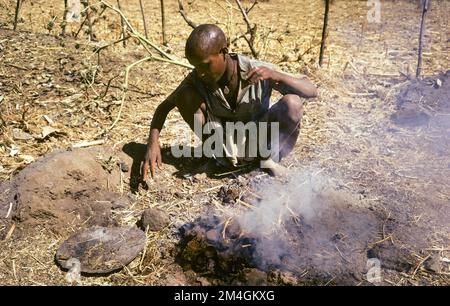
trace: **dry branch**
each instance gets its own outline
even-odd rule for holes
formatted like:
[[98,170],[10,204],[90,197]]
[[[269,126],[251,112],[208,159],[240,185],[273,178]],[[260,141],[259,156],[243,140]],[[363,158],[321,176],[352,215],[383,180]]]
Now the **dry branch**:
[[[87,15],[81,24],[74,37],[77,38],[77,37],[81,31],[85,24],[87,20],[88,16]],[[106,10],[108,8],[104,7],[100,13],[99,13],[97,18],[98,18],[103,15],[103,14]],[[94,25],[97,21],[97,19],[93,21],[93,23]]]
[[255,0],[251,7],[247,9],[246,10],[247,16],[253,8],[258,4],[258,0]]
[[[125,31],[125,27],[124,22],[122,17],[121,19],[121,32],[122,37],[120,37],[124,40],[122,41],[123,43],[123,47],[126,47],[126,41],[125,36],[126,38]],[[117,0],[117,4],[120,11],[121,9],[121,7],[120,2],[121,1]]]
[[[117,123],[120,119],[125,100],[126,94],[128,87],[129,73],[132,68],[144,62],[152,60],[170,63],[173,64],[192,69],[194,67],[189,64],[182,62],[166,52],[160,47],[149,40],[137,31],[135,29],[130,23],[121,10],[114,7],[104,1],[98,2],[114,11],[119,14],[127,28],[130,37],[136,38],[147,51],[150,55],[133,63],[127,66],[124,72],[124,82],[122,88],[122,98],[121,96],[119,111],[116,118],[112,124],[105,130],[101,133],[103,134],[109,131],[114,128]],[[95,51],[98,52],[103,49],[110,45],[114,44],[122,40],[118,40],[108,45],[99,48]],[[160,55],[158,56],[154,55],[152,51],[148,48],[150,47]],[[123,39],[127,39],[127,37]]]
[[[256,36],[256,28],[257,30],[256,24],[252,26],[252,25],[249,19],[246,11],[242,6],[239,0],[235,0],[235,1],[238,6],[240,10],[244,20],[247,26],[247,33],[251,34],[249,39],[245,34],[243,37],[246,41],[251,51],[253,56],[258,59],[258,54],[255,49],[254,47],[254,43]],[[253,6],[254,6],[257,1],[256,0]],[[247,10],[250,11],[250,10],[251,9]]]
[[87,7],[86,8],[87,20],[89,32],[89,40],[92,41],[93,41],[93,32],[91,19],[90,10],[90,5],[89,0],[86,0]]
[[121,10],[118,9],[109,4],[104,1],[100,1],[100,3],[104,5],[119,14],[122,19],[123,19],[128,31],[129,31],[131,36],[137,39],[144,45],[148,45],[159,53],[163,57],[155,57],[151,54],[152,59],[159,60],[182,66],[186,68],[193,69],[192,65],[182,62],[166,52],[160,47],[146,38],[141,34],[137,31],[135,29],[124,15]]
[[189,18],[184,10],[184,8],[182,4],[181,0],[178,0],[179,8],[179,12],[183,18],[190,27],[195,28],[199,25],[198,24],[194,22]]
[[72,145],[72,148],[81,148],[93,146],[103,144],[105,143],[105,140],[103,139],[99,139],[101,140],[87,141],[82,141]]

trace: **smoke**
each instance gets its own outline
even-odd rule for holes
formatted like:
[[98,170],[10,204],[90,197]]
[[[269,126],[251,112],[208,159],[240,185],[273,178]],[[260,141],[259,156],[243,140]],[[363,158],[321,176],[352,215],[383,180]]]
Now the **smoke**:
[[238,217],[238,219],[243,229],[250,233],[258,233],[270,235],[276,234],[288,218],[292,218],[297,219],[301,216],[308,220],[312,219],[320,209],[320,202],[317,201],[317,196],[320,192],[327,184],[327,178],[318,171],[307,170],[301,172],[293,173],[288,177],[287,182],[277,181],[266,182],[257,187],[262,198],[258,207]]
[[343,189],[336,178],[328,176],[321,170],[311,167],[292,171],[285,181],[272,180],[264,183],[257,184],[258,192],[262,199],[253,209],[236,215],[235,219],[239,224],[243,236],[252,238],[255,242],[252,259],[254,264],[261,269],[267,271],[272,268],[290,271],[299,276],[307,270],[310,280],[340,278],[342,283],[354,281],[355,277],[361,280],[364,276],[367,259],[367,247],[369,241],[374,241],[379,233],[380,221],[378,217],[364,205],[368,204],[361,200],[358,196]]
[[[262,199],[256,208],[238,216],[236,218],[244,235],[256,238],[258,242],[254,249],[256,253],[254,257],[257,265],[263,268],[273,265],[278,266],[283,265],[285,260],[296,256],[296,246],[294,240],[298,239],[302,226],[313,222],[324,208],[320,196],[323,192],[325,187],[329,184],[329,179],[319,171],[311,169],[299,172],[291,173],[286,182],[276,181],[267,182],[257,186]],[[317,232],[316,239],[323,240]]]

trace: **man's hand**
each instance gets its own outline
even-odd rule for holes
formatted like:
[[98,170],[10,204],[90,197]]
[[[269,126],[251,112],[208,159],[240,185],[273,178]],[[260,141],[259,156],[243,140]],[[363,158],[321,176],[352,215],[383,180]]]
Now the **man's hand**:
[[161,154],[161,150],[158,142],[154,142],[150,142],[147,146],[147,150],[145,156],[144,161],[141,168],[142,178],[144,182],[146,182],[148,175],[148,171],[150,167],[151,175],[152,179],[155,179],[156,172],[156,168],[157,166],[160,170],[161,169],[162,161]]
[[267,67],[263,66],[259,66],[254,68],[253,68],[248,72],[247,77],[247,81],[251,84],[255,84],[260,81],[267,80],[276,81],[277,72]]
[[274,88],[276,90],[283,94],[295,94],[301,97],[308,98],[313,98],[317,96],[317,89],[306,76],[297,77],[271,69],[262,65],[257,67],[253,68],[248,72],[246,81],[250,84],[255,84],[260,81],[269,80]]

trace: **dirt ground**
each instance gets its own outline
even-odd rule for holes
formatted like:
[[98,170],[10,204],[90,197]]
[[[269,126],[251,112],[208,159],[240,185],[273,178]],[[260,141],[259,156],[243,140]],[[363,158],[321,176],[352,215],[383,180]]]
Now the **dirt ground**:
[[[148,187],[139,183],[139,166],[143,156],[151,118],[156,107],[178,84],[189,70],[163,62],[147,62],[131,70],[129,88],[119,120],[111,131],[105,132],[119,114],[124,67],[146,56],[146,50],[129,40],[125,49],[120,43],[104,50],[98,56],[92,52],[96,47],[120,38],[120,18],[107,10],[93,26],[96,41],[89,41],[84,28],[74,40],[79,24],[69,24],[66,38],[59,37],[63,2],[25,1],[17,32],[12,31],[15,1],[0,1],[0,277],[2,285],[67,284],[64,271],[55,264],[55,252],[65,240],[80,229],[95,225],[111,226],[136,224],[145,209],[156,208],[165,212],[171,222],[161,231],[146,231],[147,240],[145,250],[123,270],[108,275],[82,276],[81,285],[205,285],[214,284],[339,285],[371,285],[366,276],[369,258],[380,260],[382,285],[450,285],[450,279],[450,93],[450,28],[448,22],[450,2],[434,0],[427,16],[422,81],[415,80],[420,9],[416,1],[382,1],[381,23],[368,23],[366,1],[333,1],[330,12],[328,44],[322,69],[317,67],[322,25],[323,1],[261,1],[248,15],[258,26],[256,45],[261,59],[278,64],[285,71],[307,74],[319,88],[319,96],[306,104],[299,140],[293,152],[282,163],[291,171],[287,178],[273,179],[258,170],[230,173],[222,169],[202,175],[192,173],[207,161],[190,158],[175,159],[169,152],[186,126],[176,111],[170,113],[160,139],[163,150],[163,167]],[[230,8],[232,1],[194,1],[183,2],[189,17],[199,23],[218,23],[232,39],[245,31],[245,24],[236,8]],[[191,30],[179,14],[177,1],[167,1],[167,51],[183,59],[185,39]],[[158,0],[145,5],[149,40],[161,44],[160,10]],[[134,25],[143,32],[139,3],[130,1],[123,9]],[[80,149],[69,149],[77,142],[104,139],[104,145]],[[231,45],[232,51],[250,54],[245,41],[241,38]],[[319,183],[312,183],[311,177],[320,177]],[[252,2],[242,1],[247,8]]]

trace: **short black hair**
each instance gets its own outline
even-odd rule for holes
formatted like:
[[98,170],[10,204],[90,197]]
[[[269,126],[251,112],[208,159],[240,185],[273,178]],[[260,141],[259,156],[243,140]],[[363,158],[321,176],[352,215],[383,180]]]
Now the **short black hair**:
[[224,33],[218,26],[211,24],[203,24],[198,26],[192,31],[187,40],[185,49],[185,53],[186,57],[195,56],[202,56],[210,54],[217,54],[221,52],[224,48],[227,48],[227,41],[226,37]]

